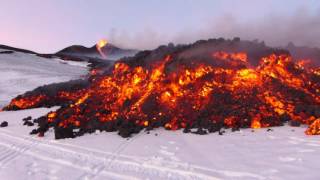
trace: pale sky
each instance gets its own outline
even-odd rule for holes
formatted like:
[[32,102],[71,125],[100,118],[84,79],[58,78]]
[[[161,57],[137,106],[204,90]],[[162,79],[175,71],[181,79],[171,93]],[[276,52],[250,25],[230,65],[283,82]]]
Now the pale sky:
[[[200,38],[208,38],[218,36],[242,36],[246,39],[257,38],[265,40],[271,39],[270,43],[279,43],[279,39],[286,41],[290,37],[299,44],[309,43],[313,45],[318,45],[311,35],[320,34],[320,23],[319,19],[320,1],[316,0],[0,0],[0,43],[44,53],[51,53],[73,44],[91,46],[101,38],[105,38],[117,45],[134,48],[149,49],[172,41],[176,43],[183,42],[191,42]],[[280,39],[287,34],[285,27],[279,28],[283,23],[289,20],[290,24],[285,26],[298,28],[306,25],[302,32],[294,33],[285,38]],[[272,39],[274,33],[278,33],[279,37]],[[247,34],[248,26],[252,27]],[[271,32],[275,28],[275,32]]]

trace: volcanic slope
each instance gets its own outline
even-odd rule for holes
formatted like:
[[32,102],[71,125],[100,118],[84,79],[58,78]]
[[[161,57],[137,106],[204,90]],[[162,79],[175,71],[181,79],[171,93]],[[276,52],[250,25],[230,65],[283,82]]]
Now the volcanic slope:
[[202,134],[217,132],[221,133],[221,129],[228,128],[235,130],[242,128],[255,128],[280,126],[289,121],[293,124],[306,124],[311,125],[306,134],[319,134],[320,116],[320,72],[319,68],[306,64],[304,60],[294,59],[288,51],[267,47],[263,43],[243,41],[236,38],[232,40],[216,39],[201,41],[188,45],[175,45],[162,46],[152,51],[144,51],[131,58],[125,58],[115,63],[115,65],[107,70],[100,73],[91,73],[90,86],[76,91],[58,92],[56,97],[48,96],[45,91],[36,91],[27,93],[14,99],[4,110],[12,110],[51,106],[53,102],[64,103],[62,108],[35,121],[40,126],[31,133],[41,135],[53,126],[57,139],[80,136],[86,133],[92,133],[96,130],[111,131],[118,131],[122,137],[127,137],[144,129],[150,130],[159,127],[163,127],[169,130],[183,129],[187,132]]

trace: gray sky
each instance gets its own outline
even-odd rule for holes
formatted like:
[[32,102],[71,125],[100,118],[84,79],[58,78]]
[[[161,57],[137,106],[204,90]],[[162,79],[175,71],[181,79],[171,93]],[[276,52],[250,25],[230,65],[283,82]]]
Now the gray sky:
[[129,48],[150,49],[169,42],[180,43],[186,43],[201,39],[213,38],[222,36],[229,38],[239,36],[244,39],[259,39],[264,40],[271,45],[282,45],[292,41],[299,45],[320,46],[320,1],[316,0],[135,0],[14,0],[0,0],[0,43],[33,50],[45,53],[54,52],[72,44],[79,44],[91,46],[101,38],[105,38],[117,45]]

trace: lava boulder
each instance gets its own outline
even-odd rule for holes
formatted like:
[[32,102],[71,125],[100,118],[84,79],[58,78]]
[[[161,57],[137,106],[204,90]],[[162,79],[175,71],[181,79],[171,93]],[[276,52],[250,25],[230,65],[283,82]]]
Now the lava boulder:
[[8,122],[7,121],[3,121],[0,125],[0,127],[7,127],[8,126]]

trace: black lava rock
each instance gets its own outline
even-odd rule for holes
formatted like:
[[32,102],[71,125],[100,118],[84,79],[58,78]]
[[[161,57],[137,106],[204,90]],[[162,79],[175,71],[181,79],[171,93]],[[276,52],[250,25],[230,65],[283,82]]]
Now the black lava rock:
[[37,129],[33,129],[30,133],[30,135],[38,134],[38,130]]
[[26,125],[29,126],[34,126],[34,123],[33,123],[29,121],[28,121]]
[[197,128],[199,129],[194,133],[199,135],[203,135],[207,134],[207,132],[201,128]]
[[34,123],[28,120],[24,122],[23,125],[30,126],[34,126]]
[[299,121],[291,120],[289,121],[289,125],[295,127],[299,127],[301,124]]
[[28,121],[32,120],[32,117],[30,116],[27,117],[22,119],[24,121]]
[[75,137],[73,132],[71,128],[66,128],[64,129],[60,127],[56,127],[54,130],[55,134],[55,139],[60,139],[69,138],[73,138]]
[[267,131],[268,132],[273,131],[273,129],[268,128]]
[[8,126],[8,122],[7,121],[3,121],[0,125],[0,127],[7,127]]
[[183,133],[189,133],[190,131],[190,129],[189,128],[185,128],[183,131]]

